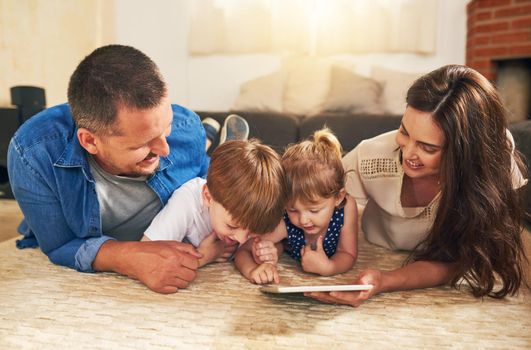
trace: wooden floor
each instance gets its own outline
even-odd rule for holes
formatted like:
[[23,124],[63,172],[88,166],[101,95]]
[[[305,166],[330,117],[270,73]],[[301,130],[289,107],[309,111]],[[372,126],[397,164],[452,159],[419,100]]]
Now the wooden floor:
[[[209,265],[198,272],[198,277],[189,288],[172,295],[162,295],[152,292],[136,281],[111,273],[86,274],[51,264],[39,249],[16,250],[13,238],[0,243],[0,349],[32,349],[38,344],[39,349],[73,348],[108,349],[292,349],[297,348],[328,349],[382,349],[531,349],[531,293],[527,290],[503,300],[475,299],[467,291],[466,285],[460,291],[442,287],[380,295],[356,309],[345,306],[323,304],[299,295],[279,296],[264,294],[242,277],[230,263]],[[360,236],[359,258],[355,268],[342,275],[325,278],[303,273],[291,259],[283,255],[279,267],[282,283],[301,284],[315,283],[338,284],[350,282],[363,267],[391,269],[399,266],[405,257],[403,253],[392,252],[368,243]],[[12,237],[21,216],[14,202],[0,201],[1,238]],[[525,233],[530,255],[529,233]]]
[[0,242],[4,241],[11,238],[19,236],[16,230],[22,218],[22,214],[16,201],[14,200],[0,200]]

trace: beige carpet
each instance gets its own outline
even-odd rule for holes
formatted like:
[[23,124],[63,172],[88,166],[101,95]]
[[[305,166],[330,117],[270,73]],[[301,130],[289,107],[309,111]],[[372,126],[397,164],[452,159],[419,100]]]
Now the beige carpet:
[[[502,301],[490,299],[477,300],[464,291],[456,291],[445,287],[418,291],[392,293],[379,296],[357,308],[322,304],[299,295],[279,296],[262,294],[255,285],[248,283],[229,263],[210,265],[201,270],[195,283],[187,289],[172,295],[161,295],[152,292],[137,282],[115,274],[83,274],[51,264],[39,249],[16,250],[13,239],[0,243],[0,349],[42,348],[139,349],[289,349],[300,348],[323,349],[404,349],[417,348],[444,349],[449,348],[478,349],[531,349],[531,294],[527,291]],[[287,257],[281,259],[281,278],[284,283],[346,283],[364,266],[391,268],[400,265],[404,255],[390,252],[361,241],[359,263],[350,273],[335,278],[318,278],[301,273]]]

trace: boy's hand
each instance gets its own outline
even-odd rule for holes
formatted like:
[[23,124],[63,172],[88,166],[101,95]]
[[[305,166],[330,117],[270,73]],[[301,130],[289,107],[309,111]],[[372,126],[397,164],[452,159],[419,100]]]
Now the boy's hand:
[[324,251],[323,244],[323,237],[322,235],[317,238],[316,250],[313,250],[310,245],[306,245],[301,248],[301,266],[304,271],[318,274],[322,275],[326,275],[326,271],[330,268],[331,262]]
[[250,272],[250,281],[257,284],[265,284],[273,282],[277,285],[280,281],[278,273],[276,266],[268,263],[263,263]]
[[209,263],[214,262],[225,262],[232,256],[238,245],[236,241],[234,244],[228,245],[223,242],[224,241],[219,240],[214,232],[213,232],[202,241],[197,249],[203,256],[203,257],[199,259],[199,266],[203,266]]
[[262,240],[258,237],[253,238],[252,251],[252,255],[255,262],[259,265],[265,263],[276,265],[278,261],[278,253],[277,249],[272,241],[266,240]]

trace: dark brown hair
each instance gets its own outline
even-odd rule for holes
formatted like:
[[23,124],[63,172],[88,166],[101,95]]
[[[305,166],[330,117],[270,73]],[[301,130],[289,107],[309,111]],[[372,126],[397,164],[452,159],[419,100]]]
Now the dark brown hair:
[[[462,277],[468,282],[475,297],[488,295],[497,298],[516,293],[523,281],[523,264],[526,259],[521,236],[523,211],[519,191],[513,187],[512,171],[519,171],[511,166],[513,158],[525,177],[525,168],[521,159],[508,138],[506,112],[494,87],[487,79],[473,69],[458,65],[449,65],[436,70],[418,79],[407,92],[407,105],[421,111],[430,113],[445,135],[445,143],[442,150],[440,181],[441,185],[441,195],[435,219],[426,239],[418,245],[408,260],[432,260],[456,263],[456,273],[450,284],[455,288]],[[501,287],[495,291],[495,284],[497,277],[501,282]]]
[[272,148],[261,143],[255,139],[247,141],[228,141],[217,147],[213,152],[207,176],[207,187],[214,200],[221,204],[238,224],[254,233],[266,233],[274,230],[282,218],[287,198],[286,180],[279,156]]
[[311,138],[289,146],[282,157],[282,164],[285,170],[288,184],[289,198],[289,203],[293,203],[297,200],[307,203],[312,203],[317,201],[321,198],[328,198],[338,195],[340,191],[345,185],[345,172],[341,161],[342,149],[339,141],[329,128],[325,128],[315,132]]
[[148,56],[133,47],[120,45],[107,45],[99,48],[83,59],[71,76],[68,88],[68,100],[76,125],[97,133],[119,132],[114,125],[119,108],[146,109],[157,107],[161,100],[166,94],[166,86],[156,65]]

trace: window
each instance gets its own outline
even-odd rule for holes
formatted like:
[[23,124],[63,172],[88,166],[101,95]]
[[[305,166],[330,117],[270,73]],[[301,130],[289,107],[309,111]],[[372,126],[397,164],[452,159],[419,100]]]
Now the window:
[[193,2],[188,45],[190,54],[236,54],[266,52],[291,52],[318,55],[349,53],[402,52],[429,54],[435,51],[437,0],[246,0],[197,0]]

